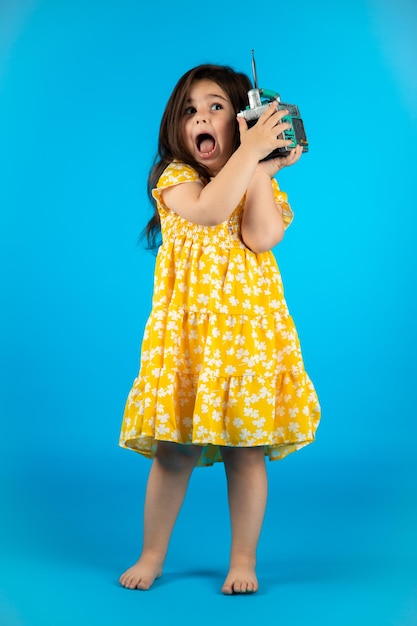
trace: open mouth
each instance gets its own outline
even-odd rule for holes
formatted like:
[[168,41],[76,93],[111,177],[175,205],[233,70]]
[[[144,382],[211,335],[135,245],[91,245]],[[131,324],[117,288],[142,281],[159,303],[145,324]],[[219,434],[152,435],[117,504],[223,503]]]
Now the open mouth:
[[197,149],[201,156],[210,156],[213,152],[215,148],[216,144],[215,139],[209,134],[204,133],[197,136],[196,141],[196,145]]

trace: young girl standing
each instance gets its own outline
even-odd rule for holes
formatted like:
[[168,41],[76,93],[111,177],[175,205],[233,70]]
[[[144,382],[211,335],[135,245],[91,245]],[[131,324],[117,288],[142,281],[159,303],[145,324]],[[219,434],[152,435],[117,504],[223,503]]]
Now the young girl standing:
[[317,396],[303,365],[297,334],[285,302],[280,274],[271,249],[279,243],[292,219],[292,211],[274,176],[282,168],[293,164],[302,156],[300,147],[293,148],[287,157],[263,161],[274,149],[290,145],[281,135],[289,125],[281,121],[287,111],[279,111],[273,102],[250,130],[238,113],[247,104],[247,92],[252,87],[248,77],[224,66],[201,65],[184,74],[174,89],[164,112],[159,135],[158,157],[149,177],[149,191],[155,202],[155,213],[147,228],[148,240],[153,243],[160,231],[162,238],[156,261],[153,302],[143,339],[140,371],[127,400],[119,444],[153,459],[146,492],[142,554],[137,562],[120,577],[120,583],[127,588],[147,590],[162,573],[170,538],[194,465],[208,466],[220,460],[225,463],[232,532],[230,567],[221,591],[226,594],[254,592],[259,588],[255,570],[257,548],[267,500],[266,456],[274,461],[312,442],[321,416]]

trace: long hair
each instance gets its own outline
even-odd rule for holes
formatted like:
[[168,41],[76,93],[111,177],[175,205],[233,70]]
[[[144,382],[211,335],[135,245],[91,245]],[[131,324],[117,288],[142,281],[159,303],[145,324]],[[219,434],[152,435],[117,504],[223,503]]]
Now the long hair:
[[[160,219],[152,193],[163,171],[174,159],[187,164],[195,169],[203,180],[210,181],[210,171],[203,165],[196,161],[185,145],[182,129],[182,122],[184,115],[186,101],[193,83],[205,79],[211,80],[220,86],[228,96],[236,113],[245,108],[247,101],[247,93],[252,87],[251,81],[246,74],[234,71],[231,67],[208,64],[202,64],[188,71],[178,81],[169,99],[162,117],[159,134],[157,153],[148,177],[148,195],[154,208],[154,213],[145,228],[142,234],[147,240],[149,250],[157,248],[160,242]],[[233,152],[239,147],[240,141],[239,128],[236,120]]]

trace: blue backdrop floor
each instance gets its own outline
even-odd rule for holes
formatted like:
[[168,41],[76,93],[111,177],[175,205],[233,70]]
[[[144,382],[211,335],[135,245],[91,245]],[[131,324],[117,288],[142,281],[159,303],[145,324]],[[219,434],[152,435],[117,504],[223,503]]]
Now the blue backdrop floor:
[[[417,189],[415,172],[417,135],[417,4],[415,0],[302,0],[284,12],[245,0],[197,10],[165,0],[149,4],[129,0],[0,0],[0,260],[1,274],[0,307],[0,626],[224,625],[335,626],[417,626],[417,469],[415,447],[417,436],[416,388],[417,316]],[[118,577],[140,552],[142,506],[149,462],[116,446],[126,397],[137,370],[140,344],[151,301],[155,257],[138,244],[138,236],[152,213],[146,193],[146,180],[156,151],[160,119],[172,89],[182,73],[201,62],[221,63],[250,74],[250,50],[255,48],[260,86],[281,92],[284,100],[300,105],[311,148],[296,166],[279,172],[279,184],[288,194],[296,219],[276,251],[290,310],[300,335],[306,367],[318,391],[324,414],[318,444],[269,467],[270,496],[259,552],[260,593],[250,597],[222,597],[220,590],[227,568],[229,525],[223,467],[196,471],[174,533],[164,576],[149,593],[127,591],[118,586]]]
[[357,465],[353,468],[337,466],[337,480],[330,464],[327,468],[314,463],[314,453],[303,452],[305,475],[292,473],[296,458],[268,465],[270,496],[259,552],[258,573],[261,587],[258,594],[248,597],[225,597],[219,592],[227,567],[229,527],[223,466],[196,470],[174,533],[164,575],[149,592],[129,591],[118,586],[117,577],[135,559],[140,547],[142,500],[149,464],[133,453],[115,458],[120,470],[128,470],[128,475],[99,473],[80,465],[76,471],[62,465],[51,472],[46,466],[8,480],[8,492],[4,494],[8,514],[2,520],[0,626],[65,626],[141,624],[160,626],[170,623],[209,625],[231,623],[243,625],[266,621],[273,624],[336,626],[415,626],[417,622],[417,549],[414,530],[417,526],[416,494],[406,468]]

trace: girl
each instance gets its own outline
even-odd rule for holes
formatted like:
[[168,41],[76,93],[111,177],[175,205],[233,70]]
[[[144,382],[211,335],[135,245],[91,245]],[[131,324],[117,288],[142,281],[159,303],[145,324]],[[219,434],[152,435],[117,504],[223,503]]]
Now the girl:
[[266,455],[272,460],[279,459],[313,441],[320,415],[317,395],[305,371],[295,328],[286,306],[279,271],[271,249],[280,241],[293,216],[285,193],[281,192],[273,176],[282,168],[294,164],[302,156],[300,147],[293,148],[287,157],[263,161],[274,149],[290,144],[280,136],[289,125],[281,121],[287,111],[279,111],[273,102],[251,129],[237,113],[245,107],[250,78],[225,66],[201,65],[182,75],[169,100],[161,122],[157,160],[149,175],[149,192],[155,203],[155,213],[147,227],[148,240],[154,244],[160,231],[163,239],[157,255],[152,310],[144,333],[140,371],[127,400],[119,444],[153,459],[145,499],[143,548],[139,560],[120,577],[120,584],[129,589],[149,589],[162,572],[170,537],[194,466],[225,462],[232,532],[230,567],[221,591],[226,594],[254,592],[259,588],[255,571],[256,551],[267,501]]

